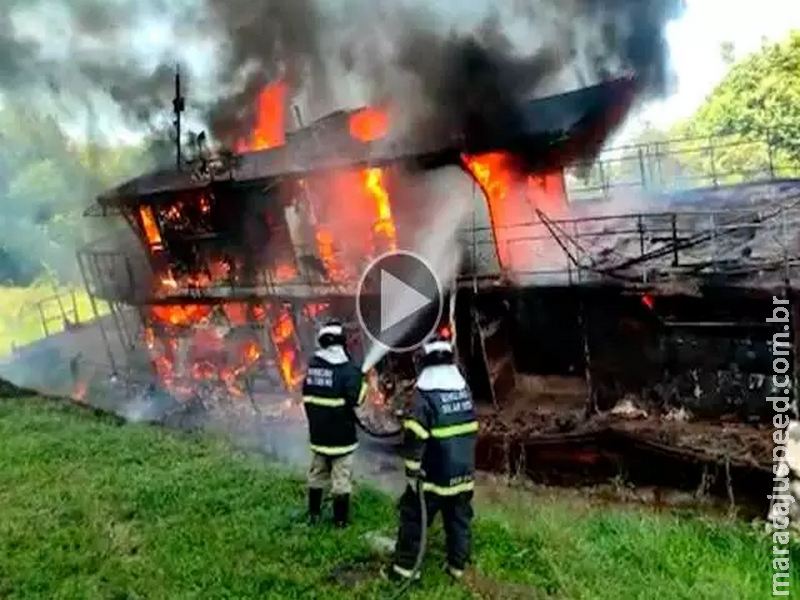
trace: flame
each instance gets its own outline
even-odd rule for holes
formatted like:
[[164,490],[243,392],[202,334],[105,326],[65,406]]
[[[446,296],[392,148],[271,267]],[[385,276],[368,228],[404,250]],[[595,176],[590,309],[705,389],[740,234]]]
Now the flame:
[[[292,390],[301,382],[303,374],[299,363],[300,351],[290,307],[284,306],[277,311],[274,307],[243,302],[228,302],[215,305],[173,305],[151,306],[148,314],[150,319],[143,333],[143,340],[149,352],[156,375],[165,388],[178,397],[188,398],[197,392],[197,384],[210,385],[231,397],[241,398],[246,395],[250,378],[271,363],[254,332],[264,327],[275,350],[275,359],[271,364],[277,369],[287,389]],[[308,314],[324,309],[324,305],[311,303],[304,308]],[[273,314],[275,318],[267,322],[268,316]]]
[[139,211],[142,222],[143,228],[149,244],[154,249],[160,249],[163,245],[162,239],[151,207],[147,206],[141,206]]
[[88,382],[84,381],[80,381],[75,384],[72,396],[73,400],[82,403],[86,404],[86,394],[88,390]]
[[352,172],[337,172],[315,177],[312,187],[316,190],[329,190],[328,193],[314,193],[311,197],[314,213],[317,217],[314,234],[320,259],[325,266],[329,279],[337,284],[346,282],[355,276],[355,256],[350,255],[351,250],[362,256],[368,254],[368,249],[361,245],[370,234],[359,225],[363,219],[363,214],[358,208],[358,200],[359,184],[353,182]]
[[318,317],[326,312],[330,309],[330,305],[327,303],[310,303],[305,306],[304,311],[309,318],[314,319]]
[[380,254],[398,249],[396,228],[387,181],[390,171],[383,168],[371,167],[359,170],[350,169],[313,175],[306,180],[307,198],[315,218],[314,235],[319,259],[324,264],[330,281],[337,284],[357,281],[366,262]]
[[274,280],[278,283],[282,283],[290,281],[296,278],[298,274],[297,269],[291,264],[284,263],[277,266],[274,270]]
[[[212,386],[233,399],[247,395],[252,378],[266,369],[275,368],[287,390],[294,390],[302,380],[301,352],[292,306],[233,301],[210,304],[182,303],[152,305],[145,313],[144,340],[159,380],[176,397],[190,398],[197,394],[198,386]],[[392,170],[369,165],[362,169],[349,169],[316,174],[305,181],[310,212],[314,215],[314,234],[319,258],[332,282],[356,282],[366,261],[380,253],[398,249],[397,234],[389,189]],[[210,216],[219,206],[209,192],[194,192],[179,196],[172,204],[140,216],[151,247],[162,241],[156,223],[162,224],[165,240],[174,232],[183,235],[203,235],[215,231]],[[163,300],[171,293],[185,293],[237,280],[244,265],[243,261],[219,254],[213,248],[186,259],[201,265],[188,272],[183,268],[156,266],[155,290]],[[273,82],[259,93],[254,130],[236,144],[239,152],[263,150],[284,144],[284,113],[287,88],[283,82]],[[349,124],[350,133],[356,139],[367,142],[382,138],[388,133],[388,117],[383,111],[369,108],[352,114]],[[276,256],[271,252],[269,266],[263,269],[277,282],[295,281],[299,273],[293,254]],[[303,320],[319,318],[331,309],[327,304],[311,302],[303,307]],[[270,231],[279,233],[285,229],[281,214],[268,211],[263,214]],[[315,185],[320,193],[309,193]]]
[[379,168],[371,168],[361,172],[364,180],[364,187],[375,203],[375,208],[377,219],[373,227],[373,231],[380,236],[388,246],[387,251],[395,251],[397,248],[396,231],[392,216],[389,195],[383,183],[383,171]]
[[285,143],[285,122],[286,102],[288,87],[283,81],[277,81],[268,84],[262,88],[258,96],[257,101],[255,125],[248,138],[240,138],[233,147],[239,153],[265,150],[281,146]]
[[338,262],[334,248],[334,238],[332,233],[328,230],[322,227],[317,227],[315,236],[320,257],[328,273],[330,279],[336,283],[344,279],[344,272]]
[[273,324],[271,332],[273,343],[278,353],[279,367],[283,380],[288,389],[293,389],[302,381],[303,373],[297,368],[296,363],[299,356],[297,340],[295,333],[293,320],[289,307],[284,305],[280,310]]
[[389,123],[388,114],[383,110],[371,107],[367,107],[359,110],[351,114],[349,118],[349,131],[352,138],[364,142],[372,142],[383,138],[387,135],[389,128]]
[[150,308],[152,315],[159,321],[163,323],[175,326],[189,326],[200,320],[204,319],[210,314],[212,307],[204,305],[157,305]]
[[482,190],[486,198],[499,261],[501,268],[521,272],[532,270],[536,265],[536,252],[544,247],[539,241],[531,239],[537,234],[532,225],[537,218],[535,209],[541,209],[550,217],[559,217],[565,208],[566,196],[562,172],[553,172],[525,176],[517,170],[511,156],[504,152],[492,152],[486,154],[462,157],[462,162]]
[[248,324],[248,305],[243,302],[230,302],[222,305],[222,309],[225,315],[233,327],[242,326]]
[[509,244],[510,236],[506,225],[517,216],[513,212],[520,207],[508,203],[508,198],[514,184],[514,174],[508,167],[508,158],[504,152],[495,152],[478,156],[468,156],[464,158],[464,163],[485,194],[488,204],[490,218],[497,248],[498,259],[502,268],[509,268],[511,261]]

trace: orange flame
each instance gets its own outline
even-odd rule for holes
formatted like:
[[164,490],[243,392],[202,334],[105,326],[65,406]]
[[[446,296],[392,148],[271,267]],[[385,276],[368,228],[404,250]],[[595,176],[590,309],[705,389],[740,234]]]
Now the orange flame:
[[297,269],[293,265],[284,263],[277,266],[274,270],[274,278],[277,283],[282,283],[290,281],[296,278],[298,274]]
[[485,194],[488,204],[490,218],[497,248],[498,258],[501,268],[509,268],[511,260],[509,244],[510,233],[507,228],[510,223],[516,220],[514,212],[520,209],[518,203],[512,204],[508,202],[509,194],[514,184],[514,173],[509,169],[507,154],[500,152],[495,152],[477,156],[464,156],[464,163]]
[[266,85],[260,92],[257,99],[257,108],[255,126],[247,139],[238,139],[234,147],[238,153],[265,150],[281,146],[285,143],[285,116],[288,87],[283,81],[277,81]]
[[307,316],[312,319],[317,317],[329,310],[330,306],[328,303],[310,303],[305,306],[304,312]]
[[156,224],[155,218],[151,207],[147,206],[142,206],[139,210],[142,221],[143,228],[149,244],[154,249],[160,249],[163,243],[160,233]]
[[462,157],[462,161],[482,190],[486,198],[499,261],[501,268],[522,271],[534,269],[535,259],[534,248],[543,246],[531,239],[534,235],[532,225],[536,219],[536,208],[543,210],[551,217],[558,216],[564,209],[566,200],[563,178],[561,172],[555,172],[526,176],[516,170],[509,154],[502,152],[492,152],[483,155]]
[[279,367],[283,380],[288,389],[293,389],[302,381],[303,374],[297,367],[296,362],[299,357],[293,321],[289,307],[283,305],[272,327],[272,341],[278,353]]
[[212,307],[204,305],[157,305],[151,307],[152,315],[158,320],[166,324],[177,326],[189,326],[207,317],[212,312]]
[[349,131],[352,138],[364,142],[372,142],[383,138],[387,135],[389,128],[389,120],[388,115],[385,111],[372,107],[368,107],[359,110],[351,114],[349,118]]
[[343,283],[357,279],[364,261],[384,252],[396,250],[398,245],[396,229],[386,178],[390,172],[386,169],[374,167],[360,170],[343,170],[314,175],[305,182],[306,189],[318,192],[307,195],[316,221],[314,234],[319,258],[325,266],[329,279],[335,283]]
[[323,227],[317,227],[315,236],[321,259],[327,271],[329,278],[335,282],[339,282],[343,280],[345,276],[344,272],[337,259],[334,247],[334,238],[332,233]]
[[[247,379],[260,363],[264,354],[262,347],[252,336],[228,335],[232,330],[245,331],[262,324],[268,313],[268,307],[240,302],[230,302],[214,306],[188,305],[154,306],[150,308],[151,324],[144,329],[144,342],[150,353],[153,366],[159,379],[165,387],[178,397],[188,397],[195,393],[195,383],[208,383],[216,385],[233,397],[244,397],[247,387]],[[294,389],[302,379],[301,356],[290,308],[284,305],[276,314],[271,324],[267,324],[269,335],[276,352],[276,366],[287,388]],[[215,324],[222,315],[226,316],[229,326],[221,327]],[[306,307],[310,311],[322,310],[323,305],[310,304]]]
[[373,227],[374,232],[383,238],[388,246],[387,251],[395,251],[397,248],[396,231],[392,216],[389,195],[383,183],[383,171],[379,168],[371,168],[362,172],[365,189],[374,201],[377,215],[377,220]]

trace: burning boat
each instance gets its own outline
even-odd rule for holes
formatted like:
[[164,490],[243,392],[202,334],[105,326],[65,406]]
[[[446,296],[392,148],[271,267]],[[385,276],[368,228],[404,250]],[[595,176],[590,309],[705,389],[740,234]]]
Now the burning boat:
[[[764,324],[774,295],[794,297],[793,277],[800,259],[796,225],[800,214],[800,181],[769,182],[771,194],[752,186],[699,190],[707,205],[670,205],[662,212],[586,215],[568,202],[565,170],[593,154],[625,115],[634,97],[635,79],[625,78],[566,94],[522,103],[515,129],[463,132],[420,142],[393,130],[390,112],[373,108],[337,112],[289,133],[284,124],[286,89],[277,82],[262,90],[255,128],[235,144],[235,152],[178,159],[176,167],[143,175],[100,196],[89,214],[123,216],[133,236],[131,243],[98,241],[78,254],[89,294],[109,302],[119,343],[107,356],[115,372],[147,368],[161,387],[183,402],[206,398],[213,404],[258,404],[275,392],[283,399],[297,390],[318,320],[333,317],[346,322],[356,358],[363,356],[364,338],[355,318],[355,297],[360,274],[375,256],[408,246],[424,212],[421,199],[406,189],[404,174],[457,167],[472,181],[473,223],[461,229],[462,268],[450,293],[451,310],[444,325],[455,334],[459,359],[482,406],[481,468],[508,471],[513,465],[546,482],[591,473],[596,480],[616,476],[621,464],[643,483],[673,472],[684,488],[725,466],[715,485],[727,494],[731,476],[737,485],[762,490],[770,477],[770,437],[751,423],[769,419],[762,406],[770,388],[772,330]],[[381,371],[397,375],[409,367],[390,356]],[[384,391],[397,394],[402,376],[388,377]],[[705,422],[685,423],[688,412]]]
[[[262,90],[255,130],[235,144],[236,153],[187,161],[173,169],[150,173],[126,183],[99,197],[93,213],[122,215],[139,242],[129,249],[85,249],[80,258],[90,291],[115,305],[136,307],[142,330],[127,333],[129,348],[140,338],[151,352],[152,364],[159,381],[176,395],[190,396],[199,382],[213,382],[239,398],[252,383],[248,374],[275,372],[269,382],[294,391],[301,377],[302,360],[312,343],[314,322],[329,315],[354,321],[354,299],[360,274],[374,257],[407,246],[416,226],[420,200],[402,190],[402,172],[428,170],[454,164],[470,174],[485,193],[495,238],[494,277],[515,267],[506,230],[523,221],[530,221],[537,208],[557,209],[565,204],[563,169],[599,143],[620,120],[633,97],[634,79],[623,79],[560,96],[533,101],[522,107],[526,118],[523,129],[469,137],[453,135],[438,143],[419,144],[392,130],[388,111],[372,108],[337,112],[287,134],[284,122],[286,88],[277,82]],[[511,177],[524,183],[526,194],[510,195]],[[514,165],[520,155],[527,163],[525,174]],[[482,276],[493,274],[484,265]]]

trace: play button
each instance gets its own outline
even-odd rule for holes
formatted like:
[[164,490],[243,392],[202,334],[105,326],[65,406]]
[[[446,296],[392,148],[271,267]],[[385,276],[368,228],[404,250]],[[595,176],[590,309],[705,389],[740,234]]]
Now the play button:
[[410,252],[398,251],[382,255],[369,265],[362,276],[358,289],[357,314],[362,328],[373,341],[393,351],[410,351],[422,344],[438,327],[443,308],[443,297],[440,283],[427,262],[422,257]]

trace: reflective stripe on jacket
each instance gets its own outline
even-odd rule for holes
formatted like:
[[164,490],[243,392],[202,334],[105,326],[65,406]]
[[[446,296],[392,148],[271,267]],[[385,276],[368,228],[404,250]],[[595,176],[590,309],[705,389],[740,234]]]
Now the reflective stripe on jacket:
[[404,430],[403,456],[408,476],[421,468],[425,473],[424,490],[441,495],[451,495],[472,490],[474,486],[474,459],[478,425],[469,388],[464,384],[461,389],[416,389],[411,412],[403,422]]
[[310,359],[303,386],[304,408],[308,420],[310,444],[313,451],[330,456],[339,456],[347,454],[355,450],[357,446],[357,437],[354,410],[361,396],[362,377],[359,369],[352,362],[332,363],[319,356],[315,355]]

